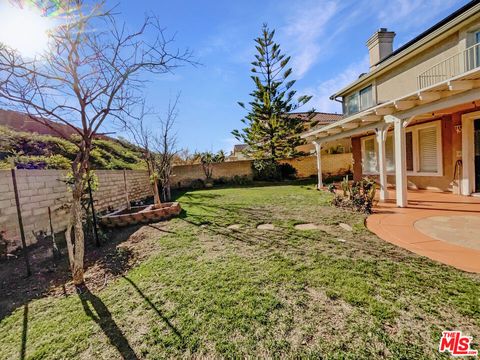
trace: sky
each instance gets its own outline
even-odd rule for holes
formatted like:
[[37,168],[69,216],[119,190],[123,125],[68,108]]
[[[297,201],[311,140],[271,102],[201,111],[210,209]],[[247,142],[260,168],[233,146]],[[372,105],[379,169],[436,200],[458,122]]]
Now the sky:
[[[223,149],[228,153],[238,141],[230,134],[232,130],[242,128],[241,120],[247,113],[237,102],[248,102],[254,84],[250,77],[251,62],[255,52],[253,39],[259,36],[263,22],[276,31],[275,40],[279,43],[283,52],[292,57],[293,79],[298,80],[294,87],[300,95],[313,95],[312,99],[302,110],[315,109],[322,112],[341,112],[340,103],[329,100],[329,96],[342,88],[368,70],[368,52],[365,42],[377,29],[384,27],[396,32],[395,49],[469,1],[466,0],[236,0],[178,0],[174,1],[156,0],[107,0],[109,7],[118,4],[116,11],[130,30],[136,29],[148,12],[158,16],[167,36],[175,36],[175,42],[171,44],[171,49],[190,49],[198,66],[186,65],[179,68],[172,74],[150,76],[145,89],[146,102],[160,114],[165,113],[170,99],[181,93],[177,121],[178,146],[193,151],[216,151]],[[151,118],[148,125],[154,129],[158,122]]]

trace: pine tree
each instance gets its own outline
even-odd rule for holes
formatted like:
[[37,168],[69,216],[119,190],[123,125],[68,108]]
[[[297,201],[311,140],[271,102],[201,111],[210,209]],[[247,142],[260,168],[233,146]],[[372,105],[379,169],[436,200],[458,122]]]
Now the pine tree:
[[252,64],[252,78],[255,84],[255,90],[249,95],[253,98],[248,107],[243,103],[238,103],[249,112],[242,122],[247,126],[240,131],[235,129],[232,133],[238,140],[248,144],[246,152],[255,159],[263,159],[275,162],[280,159],[289,158],[299,155],[296,148],[305,142],[299,136],[305,129],[305,119],[291,113],[310,100],[312,96],[301,96],[295,101],[296,91],[291,88],[296,82],[289,79],[292,72],[292,68],[286,68],[291,58],[281,52],[280,45],[273,40],[275,31],[270,31],[268,26],[264,23],[261,36],[255,39],[257,53]]

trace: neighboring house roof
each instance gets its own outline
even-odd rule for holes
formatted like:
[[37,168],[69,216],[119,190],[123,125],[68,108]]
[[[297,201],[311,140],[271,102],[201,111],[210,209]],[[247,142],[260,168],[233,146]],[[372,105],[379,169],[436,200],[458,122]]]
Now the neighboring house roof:
[[249,146],[246,144],[236,144],[238,145],[234,145],[234,153],[240,152],[246,149]]
[[331,124],[343,118],[343,115],[341,114],[334,113],[316,112],[312,115],[309,111],[304,113],[295,113],[297,116],[304,117],[307,122],[308,119],[308,123],[306,122],[305,131],[315,130],[323,126]]
[[359,78],[347,86],[337,92],[330,97],[331,100],[344,95],[354,88],[370,81],[373,76],[385,71],[399,60],[403,60],[406,55],[412,52],[426,43],[430,42],[434,39],[440,41],[439,35],[451,29],[460,22],[472,14],[476,13],[480,4],[480,0],[473,0],[468,3],[435,24],[431,27],[397,49],[379,62],[373,70],[368,73],[360,75]]
[[318,112],[314,112],[313,114],[310,112],[300,112],[296,113],[291,113],[291,115],[294,115],[304,119],[306,121],[313,122],[319,125],[323,125],[331,123],[336,121],[342,118],[341,114],[334,113]]
[[[312,131],[323,126],[331,124],[343,118],[342,114],[322,112],[296,112],[288,114],[293,116],[298,117],[305,121],[305,131]],[[238,144],[234,145],[233,154],[238,153],[243,151],[248,148],[248,144]],[[313,122],[314,126],[310,126]]]

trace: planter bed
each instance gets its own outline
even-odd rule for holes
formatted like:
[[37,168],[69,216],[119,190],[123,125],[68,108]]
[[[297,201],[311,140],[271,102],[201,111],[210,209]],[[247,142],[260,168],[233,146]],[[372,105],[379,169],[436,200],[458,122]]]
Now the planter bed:
[[128,226],[138,224],[143,224],[165,220],[180,214],[181,210],[180,204],[176,201],[171,203],[163,203],[159,205],[152,205],[131,207],[130,209],[124,208],[108,214],[99,218],[101,224],[107,227],[115,227]]

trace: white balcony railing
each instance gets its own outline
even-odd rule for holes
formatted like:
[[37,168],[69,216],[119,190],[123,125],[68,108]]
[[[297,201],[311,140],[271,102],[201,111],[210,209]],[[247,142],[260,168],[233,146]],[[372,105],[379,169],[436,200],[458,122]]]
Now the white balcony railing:
[[436,84],[449,79],[476,68],[480,66],[480,42],[458,53],[435,65],[418,76],[418,89],[422,89]]

